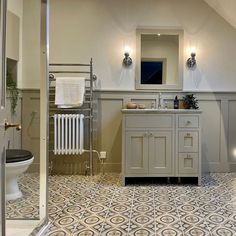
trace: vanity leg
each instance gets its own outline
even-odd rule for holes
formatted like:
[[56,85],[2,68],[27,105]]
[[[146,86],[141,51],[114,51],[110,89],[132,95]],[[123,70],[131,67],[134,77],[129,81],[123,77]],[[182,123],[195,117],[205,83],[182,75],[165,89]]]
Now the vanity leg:
[[167,183],[170,184],[170,177],[167,177]]
[[121,184],[124,188],[125,186],[125,177],[123,175],[122,178]]
[[178,177],[178,184],[181,184],[181,177]]
[[198,186],[201,186],[201,177],[198,177]]

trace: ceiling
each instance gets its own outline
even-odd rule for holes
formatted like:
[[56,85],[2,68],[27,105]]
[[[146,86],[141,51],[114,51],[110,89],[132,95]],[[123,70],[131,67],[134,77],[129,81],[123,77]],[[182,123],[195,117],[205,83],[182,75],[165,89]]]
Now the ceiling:
[[205,2],[209,5],[220,15],[227,21],[236,29],[236,0],[205,0]]

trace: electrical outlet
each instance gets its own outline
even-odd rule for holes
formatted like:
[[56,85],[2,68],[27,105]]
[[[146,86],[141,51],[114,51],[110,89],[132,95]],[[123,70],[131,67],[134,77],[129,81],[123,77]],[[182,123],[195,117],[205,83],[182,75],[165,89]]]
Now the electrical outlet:
[[106,159],[106,151],[101,151],[100,154],[100,159]]

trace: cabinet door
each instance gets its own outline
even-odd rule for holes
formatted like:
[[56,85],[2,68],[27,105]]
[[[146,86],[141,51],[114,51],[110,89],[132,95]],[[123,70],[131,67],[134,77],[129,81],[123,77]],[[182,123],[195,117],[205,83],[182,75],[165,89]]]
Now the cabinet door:
[[152,174],[164,174],[171,175],[172,171],[172,131],[158,131],[154,132],[149,132],[149,173]]
[[179,152],[198,152],[198,131],[179,131]]
[[126,132],[125,153],[126,160],[125,161],[126,164],[125,169],[126,174],[147,174],[148,172],[148,133],[144,131],[128,131],[130,132]]

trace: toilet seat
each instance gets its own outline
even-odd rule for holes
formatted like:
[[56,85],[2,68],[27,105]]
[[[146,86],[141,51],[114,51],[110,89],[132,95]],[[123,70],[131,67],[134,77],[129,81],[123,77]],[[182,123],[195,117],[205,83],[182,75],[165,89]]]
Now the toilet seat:
[[7,149],[6,152],[6,163],[13,163],[26,161],[32,159],[33,157],[32,153],[30,151],[19,149]]

